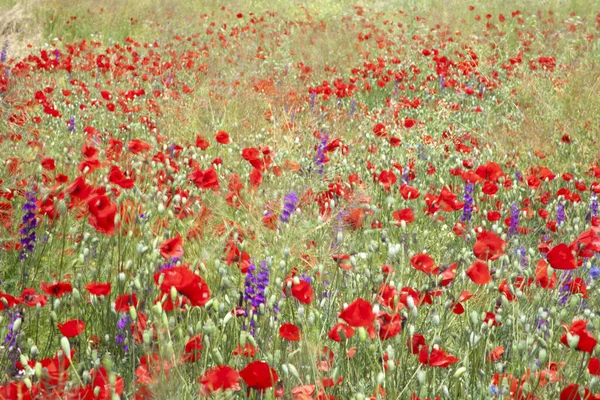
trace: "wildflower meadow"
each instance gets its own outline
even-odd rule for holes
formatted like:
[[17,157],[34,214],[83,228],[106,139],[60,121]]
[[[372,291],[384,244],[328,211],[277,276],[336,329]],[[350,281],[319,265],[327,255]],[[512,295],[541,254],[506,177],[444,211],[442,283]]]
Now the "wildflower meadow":
[[0,0],[0,399],[291,399],[295,400],[432,399],[600,399],[600,74],[600,6],[594,1],[471,2],[430,0],[393,2],[307,1],[96,0]]

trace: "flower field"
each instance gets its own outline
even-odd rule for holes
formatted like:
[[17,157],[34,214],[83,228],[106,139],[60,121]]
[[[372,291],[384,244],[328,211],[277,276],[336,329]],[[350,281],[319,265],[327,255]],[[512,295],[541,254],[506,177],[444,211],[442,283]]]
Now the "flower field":
[[26,7],[13,1],[8,5],[30,16],[19,32],[36,29],[37,42],[17,48],[17,35],[0,42],[0,399],[374,399],[600,399],[600,146],[600,8],[587,4],[534,1],[525,8],[508,2],[492,7],[455,1],[452,6],[371,4],[325,1],[319,6],[290,1],[214,4],[206,2],[87,2],[71,6],[57,0]]

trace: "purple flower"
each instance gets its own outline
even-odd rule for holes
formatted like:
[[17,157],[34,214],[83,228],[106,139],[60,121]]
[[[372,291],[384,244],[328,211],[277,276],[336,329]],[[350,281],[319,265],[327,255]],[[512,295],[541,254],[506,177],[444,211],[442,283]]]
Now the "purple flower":
[[10,41],[6,40],[3,45],[2,49],[0,52],[0,62],[5,62],[7,58],[7,51],[9,46],[9,42]]
[[598,214],[598,199],[594,192],[591,197],[590,210],[592,216],[597,216]]
[[283,210],[279,218],[281,222],[288,223],[291,215],[296,208],[298,201],[298,197],[296,191],[290,191],[284,198]]
[[21,352],[20,347],[18,343],[18,337],[21,330],[20,326],[15,329],[15,323],[18,319],[22,319],[22,315],[20,309],[15,311],[9,311],[8,314],[9,317],[8,332],[4,340],[4,346],[6,350],[6,355],[7,359],[11,361],[11,364],[8,371],[11,376],[15,375],[17,371],[15,367],[16,362]]
[[76,117],[72,116],[69,121],[68,125],[68,129],[71,134],[73,134],[75,131],[75,118]]
[[557,214],[556,218],[557,224],[558,226],[562,225],[565,221],[566,217],[565,218],[564,206],[561,204],[559,204],[557,208]]
[[312,110],[315,106],[316,94],[315,92],[311,92],[309,96],[310,100],[310,106]]
[[24,260],[26,258],[27,254],[33,252],[36,240],[36,234],[35,229],[37,225],[36,215],[35,212],[37,208],[37,200],[34,192],[26,192],[26,201],[21,209],[26,212],[22,219],[23,228],[20,231],[21,237],[20,241],[22,248],[19,258],[20,260]]
[[461,222],[470,222],[474,205],[473,192],[474,185],[471,183],[467,183],[464,190],[464,195],[463,200],[464,198],[463,214],[461,218]]
[[[245,289],[243,299],[247,304],[246,315],[249,315],[250,310],[254,311],[260,307],[260,305],[266,303],[265,294],[265,290],[269,283],[269,271],[266,260],[260,262],[260,269],[257,273],[255,263],[253,262],[249,265],[245,281]],[[250,322],[250,332],[252,336],[254,334],[255,323],[253,319]]]
[[320,138],[320,142],[317,148],[317,153],[315,157],[315,164],[317,167],[316,172],[317,170],[317,173],[322,175],[323,173],[324,164],[325,160],[325,150],[328,142],[329,136],[323,133],[322,133]]
[[511,207],[511,211],[510,224],[508,231],[508,235],[511,236],[516,235],[520,232],[518,231],[519,219],[519,210],[516,204],[514,202]]

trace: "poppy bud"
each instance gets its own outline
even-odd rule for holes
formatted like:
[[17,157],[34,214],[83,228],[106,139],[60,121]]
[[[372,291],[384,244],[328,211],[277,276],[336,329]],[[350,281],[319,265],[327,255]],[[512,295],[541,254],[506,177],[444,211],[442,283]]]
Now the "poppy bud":
[[580,338],[579,335],[573,335],[569,332],[566,334],[567,338],[567,342],[570,348],[575,349],[576,349],[579,343]]
[[35,375],[39,380],[41,377],[43,372],[43,368],[41,363],[40,362],[36,362],[36,363],[34,367],[34,371]]
[[367,337],[367,333],[363,326],[358,328],[359,338],[361,342],[366,342]]
[[63,336],[60,341],[61,347],[64,353],[69,360],[71,359],[70,348],[70,344],[67,338]]
[[540,349],[538,355],[538,359],[540,363],[541,364],[545,364],[547,360],[547,352],[544,348]]
[[134,306],[132,304],[129,309],[129,312],[131,317],[134,323],[137,319],[137,312]]
[[463,366],[457,369],[454,375],[454,378],[458,379],[459,378],[463,375],[464,375],[467,370],[467,368]]
[[282,364],[281,368],[284,376],[287,377],[289,376],[289,371],[287,365],[287,364],[283,363],[285,364]]
[[217,348],[216,347],[213,351],[215,357],[218,364],[223,364],[224,362],[223,356]]
[[152,337],[152,332],[149,330],[145,330],[143,333],[143,340],[144,344],[148,345],[151,343]]
[[287,364],[290,374],[299,380],[300,380],[299,374],[297,370],[293,364]]
[[17,318],[13,323],[13,327],[12,330],[13,332],[17,332],[20,328],[22,321],[22,319],[21,318]]

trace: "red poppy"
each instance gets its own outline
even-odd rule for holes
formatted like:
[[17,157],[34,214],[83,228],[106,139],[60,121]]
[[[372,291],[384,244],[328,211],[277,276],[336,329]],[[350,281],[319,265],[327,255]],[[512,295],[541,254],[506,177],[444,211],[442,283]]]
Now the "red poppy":
[[174,238],[165,240],[159,245],[160,253],[164,258],[168,260],[174,258],[179,258],[183,255],[182,238],[178,235]]
[[240,376],[238,371],[226,365],[219,365],[207,370],[201,378],[198,378],[198,381],[203,387],[204,392],[210,393],[221,390],[232,390],[236,391],[240,390],[239,380]]
[[285,323],[283,324],[282,324],[279,330],[280,337],[289,341],[295,342],[300,340],[300,332],[299,328],[295,325],[290,323]]
[[277,382],[279,378],[276,371],[265,362],[259,361],[253,361],[247,365],[244,369],[240,371],[240,375],[244,381],[249,387],[262,391],[272,387]]
[[380,324],[379,337],[382,341],[390,339],[398,335],[402,330],[402,319],[399,314],[379,313],[377,318]]
[[154,279],[157,285],[162,274],[164,277],[160,287],[162,292],[166,293],[170,293],[171,287],[175,287],[178,292],[188,298],[193,306],[203,307],[210,299],[210,290],[203,278],[196,274],[186,266],[168,268],[155,274]]
[[112,235],[115,230],[115,219],[117,212],[117,205],[111,202],[109,198],[102,194],[96,194],[89,198],[87,203],[90,214],[88,221],[97,231],[106,235]]
[[433,259],[429,255],[425,253],[418,253],[411,258],[410,262],[412,267],[419,271],[421,271],[428,275],[433,271],[435,267],[435,263]]
[[136,139],[132,139],[128,144],[128,148],[132,153],[137,154],[148,151],[152,148],[152,146],[146,142],[142,140]]
[[133,294],[125,294],[118,296],[115,302],[115,310],[118,312],[129,312],[130,306],[137,307],[138,303],[137,297],[135,293]]
[[375,314],[373,312],[373,308],[370,302],[361,298],[358,298],[349,305],[340,313],[338,317],[346,322],[353,327],[365,327],[370,326],[373,322],[375,318]]
[[393,218],[398,221],[395,225],[400,225],[400,222],[405,221],[403,222],[410,223],[414,221],[414,212],[409,208],[405,208],[405,209],[394,211],[392,215]]
[[46,170],[52,171],[55,170],[56,166],[55,164],[55,160],[51,158],[44,158],[41,162],[42,167]]
[[549,251],[547,255],[548,261],[554,269],[565,270],[569,270],[578,269],[577,264],[574,256],[568,246],[564,243],[560,243]]
[[341,332],[346,340],[352,337],[355,333],[354,329],[350,326],[343,323],[338,323],[333,326],[330,330],[328,334],[328,338],[336,342],[340,342],[342,340]]
[[448,354],[442,349],[434,348],[431,350],[431,354],[429,354],[428,346],[422,346],[419,353],[419,360],[422,364],[436,367],[445,368],[454,363],[460,361],[459,359],[453,356]]
[[128,177],[122,172],[118,166],[112,165],[110,170],[108,174],[108,178],[110,182],[119,186],[124,189],[129,189],[133,188],[135,182],[132,178]]
[[238,343],[237,348],[232,351],[232,355],[236,356],[240,355],[251,358],[255,356],[257,349],[257,348],[253,346],[248,343],[246,343],[243,349]]
[[492,281],[492,277],[490,274],[489,268],[487,263],[480,260],[476,260],[466,271],[467,276],[475,283],[479,285],[484,285]]
[[500,238],[497,234],[489,231],[483,231],[477,235],[477,240],[474,245],[473,248],[474,255],[479,259],[485,261],[492,261],[497,259],[504,254],[504,250],[506,247],[506,242]]
[[312,302],[314,295],[313,289],[309,283],[301,280],[299,283],[292,286],[291,291],[292,295],[299,301],[304,304],[309,304]]
[[575,383],[572,383],[565,388],[561,391],[559,399],[562,400],[591,400],[596,398],[588,388],[583,387],[583,398],[580,394],[579,385]]
[[11,308],[17,304],[18,304],[22,301],[21,300],[11,295],[3,293],[0,292],[0,311],[3,310],[7,308]]
[[227,132],[221,130],[216,133],[215,137],[218,143],[226,145],[227,144],[231,143],[231,141],[230,137]]
[[535,279],[536,285],[541,287],[545,289],[553,289],[556,284],[556,278],[557,280],[556,272],[553,272],[551,277],[549,277],[548,272],[548,263],[544,260],[540,260],[536,267],[536,277]]
[[43,292],[51,296],[57,297],[61,297],[68,293],[72,293],[72,285],[68,282],[59,282],[49,285],[42,281],[40,285]]
[[425,337],[421,334],[414,334],[407,339],[407,345],[409,348],[412,354],[418,354],[420,351],[421,347],[425,346],[426,344]]
[[183,356],[183,360],[186,362],[195,362],[200,359],[201,349],[203,348],[202,341],[202,335],[196,335],[189,339],[185,346],[185,353]]
[[220,188],[218,177],[213,167],[211,167],[204,171],[200,170],[202,169],[197,168],[190,174],[189,178],[196,186],[205,190],[210,189],[215,190]]
[[377,123],[373,128],[372,130],[376,137],[385,137],[386,135],[387,134],[385,125],[381,123]]
[[[595,338],[587,330],[587,320],[575,320],[570,327],[563,326],[567,332],[573,335],[577,335],[579,339],[576,349],[580,351],[587,352],[591,354],[595,347],[597,342]],[[565,346],[569,346],[567,336],[565,333],[560,340]]]
[[412,200],[416,199],[420,197],[420,193],[419,190],[413,187],[403,184],[400,188],[400,193],[404,200]]
[[39,304],[42,308],[47,304],[47,297],[36,293],[35,289],[31,288],[27,288],[22,291],[20,299],[22,303],[30,307],[34,307]]
[[505,351],[504,347],[500,346],[499,346],[495,348],[488,354],[487,359],[487,361],[491,362],[495,362],[500,360],[501,356],[503,355]]
[[91,282],[85,286],[85,288],[90,294],[98,296],[107,296],[110,294],[111,290],[111,282],[107,283]]
[[77,336],[82,333],[85,329],[85,325],[84,321],[77,319],[73,319],[58,325],[58,328],[62,335],[68,338]]
[[591,357],[588,363],[588,371],[590,374],[600,376],[600,359],[599,359],[595,357]]

